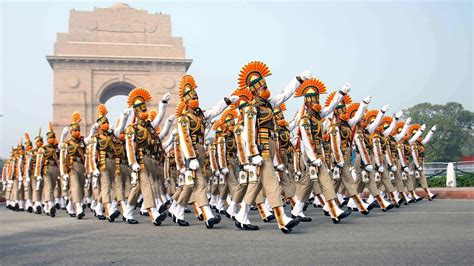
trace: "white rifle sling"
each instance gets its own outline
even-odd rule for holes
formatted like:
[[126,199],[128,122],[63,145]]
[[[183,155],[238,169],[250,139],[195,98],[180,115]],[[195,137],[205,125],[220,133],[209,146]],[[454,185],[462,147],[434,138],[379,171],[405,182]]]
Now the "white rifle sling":
[[381,147],[380,138],[377,136],[376,135],[373,139],[373,152],[376,166],[378,167],[382,166],[382,159],[383,157]]
[[256,143],[256,115],[257,113],[255,107],[251,106],[248,106],[244,108],[244,142],[246,143],[245,148],[246,153],[247,157],[251,157],[259,154]]
[[96,161],[97,155],[97,137],[93,137],[92,139],[91,137],[90,150],[90,155],[89,153],[90,159],[89,163],[90,165],[91,170],[92,168],[92,173],[97,172],[98,170],[97,159]]
[[404,148],[402,143],[397,143],[397,150],[399,157],[400,163],[403,168],[407,167],[406,158],[404,152]]
[[218,172],[219,168],[218,163],[216,157],[216,151],[215,144],[212,144],[209,146],[209,150],[208,154],[210,163],[210,165],[212,172],[213,176]]
[[245,165],[250,163],[249,162],[247,155],[246,157],[245,149],[245,145],[243,137],[243,133],[242,135],[244,129],[242,125],[236,125],[234,131],[234,137],[236,144],[237,152],[239,161],[241,165]]
[[217,143],[217,150],[218,160],[220,168],[221,169],[227,168],[226,151],[225,138],[221,136],[221,137],[218,138]]
[[312,162],[316,161],[319,158],[315,149],[315,145],[311,136],[311,132],[309,119],[308,118],[304,118],[300,120],[300,125],[299,129],[300,129],[302,145],[309,160]]
[[42,169],[44,161],[44,150],[43,148],[39,148],[37,154],[36,159],[36,163],[34,172],[34,176],[42,176]]
[[189,128],[189,122],[190,124],[188,117],[184,116],[180,116],[178,119],[178,133],[181,150],[186,160],[195,159],[196,155],[193,146]]
[[338,126],[334,125],[332,125],[329,130],[330,130],[330,139],[331,153],[333,158],[336,163],[339,163],[344,162],[344,159],[341,148],[341,140]]
[[354,137],[355,143],[360,155],[362,160],[365,165],[367,165],[371,164],[371,161],[364,142],[364,138],[363,134],[356,133]]
[[128,126],[126,131],[125,138],[126,153],[129,164],[130,165],[132,165],[137,163],[135,147],[135,134],[134,129],[132,126]]

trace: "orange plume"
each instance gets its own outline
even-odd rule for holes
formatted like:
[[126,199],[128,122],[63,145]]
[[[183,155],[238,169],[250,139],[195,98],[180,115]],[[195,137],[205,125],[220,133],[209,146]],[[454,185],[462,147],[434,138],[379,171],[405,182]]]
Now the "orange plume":
[[265,63],[258,61],[252,61],[243,67],[240,72],[238,79],[238,85],[240,89],[244,89],[247,88],[252,81],[258,78],[262,78],[271,75],[271,73],[269,69]]
[[107,115],[108,111],[105,105],[104,104],[100,104],[98,107],[97,111],[97,115],[98,117],[102,117],[106,115]]
[[182,99],[185,95],[188,92],[197,88],[197,85],[195,80],[193,76],[189,75],[186,75],[182,77],[179,84],[179,98]]
[[[342,98],[341,102],[346,106],[352,103],[352,100],[348,93]],[[330,93],[326,99],[325,104],[325,106],[329,106],[330,104],[334,98],[336,94],[335,90],[334,92]]]
[[408,135],[410,136],[417,132],[421,127],[419,124],[414,124],[410,126],[408,130]]
[[77,111],[73,113],[71,117],[71,123],[74,124],[76,123],[77,125],[81,120],[81,114]]
[[367,111],[364,116],[365,119],[367,123],[371,123],[377,116],[379,112],[378,110],[373,109],[368,111]]
[[180,116],[186,112],[187,108],[186,103],[183,101],[179,101],[181,102],[177,105],[176,112],[176,116]]
[[313,96],[317,94],[324,94],[327,92],[326,85],[320,80],[315,78],[313,79],[309,79],[305,81],[297,88],[295,92],[294,97],[309,96]]
[[127,102],[128,103],[128,107],[131,107],[137,104],[146,103],[150,102],[152,99],[151,93],[145,88],[136,88],[131,91],[130,91]]
[[389,127],[390,125],[393,121],[393,117],[389,116],[384,116],[381,121],[380,126],[381,124],[382,128]]
[[348,120],[355,116],[355,114],[357,111],[360,105],[360,103],[351,103],[347,108],[345,113],[342,115],[341,116],[342,119],[347,121]]

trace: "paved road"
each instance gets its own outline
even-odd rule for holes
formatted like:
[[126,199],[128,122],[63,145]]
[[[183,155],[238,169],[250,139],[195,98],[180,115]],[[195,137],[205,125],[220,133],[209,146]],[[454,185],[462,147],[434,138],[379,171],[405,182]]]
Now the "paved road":
[[[272,264],[276,265],[289,264],[307,265],[336,264],[456,264],[474,265],[474,201],[458,200],[436,200],[432,202],[425,201],[383,213],[376,209],[367,217],[355,213],[341,224],[335,225],[317,209],[309,207],[308,214],[313,217],[313,222],[299,225],[290,235],[283,235],[276,227],[276,223],[266,224],[256,222],[262,230],[254,232],[246,232],[235,229],[232,222],[226,219],[215,229],[209,230],[188,214],[188,219],[192,226],[185,228],[178,227],[167,219],[161,227],[152,226],[144,217],[139,217],[140,225],[130,225],[119,222],[112,224],[94,219],[91,213],[87,213],[85,220],[80,221],[67,217],[62,210],[56,218],[23,213],[15,213],[5,209],[4,205],[0,205],[0,265],[23,264],[204,264]],[[254,210],[250,219],[258,222],[258,214]]]

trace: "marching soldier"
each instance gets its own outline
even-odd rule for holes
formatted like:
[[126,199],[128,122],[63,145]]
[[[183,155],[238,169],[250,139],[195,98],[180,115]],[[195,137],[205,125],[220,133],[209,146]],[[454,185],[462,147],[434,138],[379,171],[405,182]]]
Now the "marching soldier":
[[210,123],[212,119],[222,113],[237,97],[233,96],[223,99],[214,107],[208,110],[204,111],[200,108],[198,96],[196,92],[197,85],[193,77],[189,75],[185,75],[180,81],[179,90],[180,102],[177,109],[178,134],[179,138],[180,146],[185,164],[185,174],[184,186],[178,199],[178,204],[175,211],[177,219],[184,220],[184,209],[193,193],[194,199],[190,204],[194,203],[202,214],[204,220],[207,228],[213,228],[214,225],[219,223],[222,218],[218,215],[214,216],[208,204],[208,200],[206,191],[207,179],[203,174],[200,166],[204,165],[204,136],[206,128]]

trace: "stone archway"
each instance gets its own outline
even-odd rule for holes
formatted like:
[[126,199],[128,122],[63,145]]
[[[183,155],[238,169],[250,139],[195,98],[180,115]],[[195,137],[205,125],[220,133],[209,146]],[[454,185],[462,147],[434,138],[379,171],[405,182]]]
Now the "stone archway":
[[97,99],[98,99],[99,103],[103,104],[105,103],[111,98],[115,96],[122,95],[128,95],[130,91],[137,87],[127,82],[116,82],[109,85],[102,90],[99,95]]
[[71,11],[69,21],[69,33],[58,33],[54,49],[54,55],[46,57],[53,70],[54,78],[53,123],[57,129],[69,125],[71,114],[75,111],[81,112],[83,129],[87,131],[95,121],[97,106],[111,98],[118,95],[127,95],[129,91],[135,87],[144,87],[150,90],[154,99],[152,106],[156,107],[163,94],[170,92],[171,96],[167,115],[173,112],[178,100],[178,94],[177,83],[190,67],[192,60],[185,58],[185,51],[182,38],[172,36],[170,16],[162,13],[150,14],[144,10],[138,10],[130,7],[126,4],[115,4],[108,8],[96,8],[92,11]]

